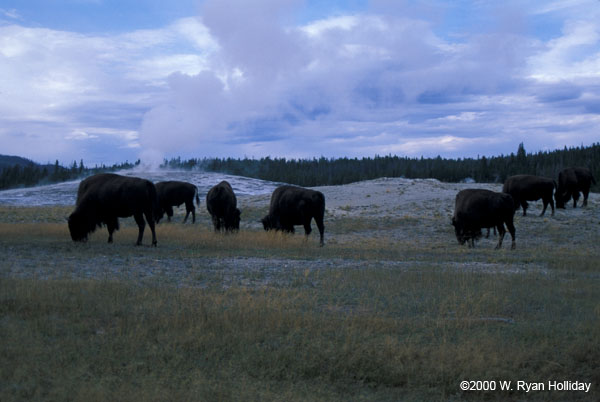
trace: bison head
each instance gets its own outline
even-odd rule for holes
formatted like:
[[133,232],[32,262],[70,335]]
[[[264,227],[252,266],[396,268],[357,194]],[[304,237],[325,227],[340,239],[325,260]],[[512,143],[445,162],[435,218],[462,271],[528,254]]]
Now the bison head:
[[454,227],[457,240],[460,245],[464,245],[467,241],[472,240],[471,244],[475,240],[479,239],[482,235],[481,229],[470,229],[466,228],[455,219],[457,218],[452,218],[452,224]]
[[267,231],[273,229],[274,229],[274,227],[272,219],[270,215],[266,215],[261,221],[263,225],[264,230]]
[[567,197],[567,195],[565,192],[564,194],[557,191],[555,194],[556,205],[556,209],[557,208],[565,209],[565,203],[569,201],[570,197]]
[[94,231],[97,225],[94,221],[89,219],[85,214],[78,210],[77,210],[71,214],[68,219],[68,225],[71,237],[73,241],[80,242],[86,242],[88,238],[88,234]]
[[463,234],[463,229],[461,224],[460,226],[456,219],[453,216],[452,220],[452,224],[454,227],[456,237],[459,243],[459,244],[463,245],[465,243],[466,239]]

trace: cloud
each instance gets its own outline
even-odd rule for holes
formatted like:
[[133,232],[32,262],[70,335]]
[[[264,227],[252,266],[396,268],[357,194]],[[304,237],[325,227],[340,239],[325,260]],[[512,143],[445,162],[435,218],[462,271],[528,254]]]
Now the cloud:
[[582,88],[570,82],[562,81],[563,82],[551,83],[547,85],[541,85],[537,91],[536,97],[538,101],[547,103],[556,102],[562,102],[574,100],[580,98],[583,92]]
[[[166,85],[166,77],[174,71],[194,74],[204,69],[204,52],[209,52],[215,46],[203,25],[195,18],[185,18],[159,30],[142,30],[116,35],[86,35],[70,32],[11,25],[0,26],[0,124],[0,140],[4,143],[3,152],[10,152],[33,157],[38,151],[24,148],[10,133],[19,132],[35,132],[39,142],[48,141],[42,148],[45,152],[67,160],[74,154],[92,162],[100,162],[93,149],[83,146],[83,141],[76,141],[79,145],[68,144],[82,138],[71,133],[88,133],[87,128],[92,125],[96,134],[86,140],[111,137],[110,142],[118,148],[134,149],[139,147],[137,132],[144,112],[157,102]],[[117,155],[113,155],[111,161],[118,162]]]
[[[376,0],[347,14],[341,11],[302,21],[297,15],[307,15],[304,2],[293,0],[207,0],[201,5],[200,16],[179,19],[166,26],[114,34],[84,34],[8,24],[0,26],[0,138],[7,151],[32,157],[33,143],[47,141],[44,151],[62,157],[114,163],[133,155],[160,161],[164,157],[242,156],[329,157],[398,153],[413,156],[469,156],[511,153],[521,141],[531,150],[597,142],[600,87],[600,16],[589,0],[550,3],[544,8],[511,0],[501,9],[487,2],[468,2],[472,12],[466,14],[463,6],[436,1],[418,4]],[[542,24],[549,21],[562,29],[555,31]],[[544,26],[543,36],[536,33],[540,26]]]
[[529,60],[531,71],[531,77],[540,81],[552,81],[569,80],[583,78],[600,78],[600,50],[599,46],[600,34],[600,21],[572,20],[566,23],[563,29],[563,35],[548,42],[542,51],[531,56]]
[[[217,45],[203,73],[196,75],[177,74],[170,79],[169,96],[146,115],[140,134],[142,145],[168,155],[183,149],[192,154],[209,156],[246,154],[250,148],[257,157],[277,153],[296,156],[370,154],[378,149],[398,149],[424,152],[425,147],[386,145],[381,143],[382,137],[394,144],[404,141],[413,144],[417,136],[441,136],[438,119],[447,116],[466,116],[482,108],[477,103],[481,98],[509,92],[519,85],[518,72],[525,64],[531,42],[516,34],[500,32],[473,35],[459,43],[449,42],[435,34],[433,25],[426,20],[398,15],[367,14],[326,18],[298,26],[290,23],[296,2],[277,2],[265,1],[249,4],[243,1],[206,1],[201,20]],[[443,144],[440,149],[450,152],[458,148]],[[456,122],[449,119],[446,126],[449,131]],[[165,136],[163,132],[169,128],[172,134]],[[423,144],[441,144],[427,140]]]
[[[22,18],[17,10],[13,8],[9,9],[0,8],[0,17],[4,17],[9,19],[12,20],[19,20]],[[2,22],[1,18],[0,22]]]

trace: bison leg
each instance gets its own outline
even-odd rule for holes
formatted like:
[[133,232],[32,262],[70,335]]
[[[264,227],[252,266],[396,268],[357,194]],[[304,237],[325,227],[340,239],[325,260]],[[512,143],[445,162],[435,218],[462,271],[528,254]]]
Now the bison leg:
[[512,218],[506,221],[506,226],[511,236],[512,240],[511,245],[511,249],[513,249],[513,251],[516,247],[516,232]]
[[551,216],[554,216],[555,212],[555,206],[554,201],[552,197],[551,195],[548,201],[549,205],[550,204],[552,211]]
[[523,216],[526,216],[526,211],[528,207],[528,204],[526,200],[522,200],[524,201],[521,201],[521,205],[523,210]]
[[108,244],[113,242],[113,235],[114,231],[118,230],[119,228],[118,218],[114,217],[116,218],[110,220],[106,223],[109,234],[108,240]]
[[581,191],[583,192],[583,206],[586,207],[588,202],[589,193],[589,189]]
[[145,214],[146,220],[151,230],[152,236],[152,246],[156,247],[157,245],[157,240],[155,230],[155,223],[153,218],[151,212],[146,212]]
[[282,231],[294,234],[295,233],[295,229],[293,224],[283,223],[282,221],[280,230],[282,230]]
[[506,231],[503,224],[501,223],[497,225],[497,226],[499,237],[499,241],[495,249],[499,249],[502,247],[503,239],[505,235]]
[[306,219],[303,225],[305,230],[305,235],[308,236],[312,231],[312,229],[310,219],[307,222]]
[[193,200],[191,201],[186,201],[185,205],[186,207],[186,215],[183,222],[185,223],[187,220],[190,213],[192,214],[192,223],[195,223],[195,208],[193,204]]
[[320,235],[320,246],[322,247],[324,244],[324,228],[323,219],[321,218],[315,217],[315,221],[319,231]]
[[572,196],[573,198],[573,208],[576,208],[576,205],[580,195],[579,191],[575,191],[577,192],[573,192]]
[[[506,228],[507,228],[511,238],[512,238],[512,242],[509,249],[513,250],[517,247],[515,226],[511,216],[511,218],[506,221]],[[503,246],[502,245],[502,240],[506,231],[503,224],[501,223],[502,224],[498,225],[498,229],[499,231],[501,227],[502,229],[502,234],[499,241],[497,246],[495,247],[498,249]]]
[[547,199],[543,199],[543,209],[540,215],[541,216],[543,216],[545,214],[548,204],[549,203]]
[[[143,216],[142,213],[136,213],[135,215],[134,213],[134,218],[138,226],[139,230],[138,236],[136,244],[138,246],[142,244],[142,240],[146,222],[145,221]],[[155,241],[154,237],[153,239],[153,243]]]
[[572,196],[572,194],[569,189],[569,191],[566,192],[563,198],[563,200],[565,208],[566,208],[567,203],[571,200]]
[[168,222],[170,222],[173,215],[174,214],[172,206],[169,206],[165,208],[166,213],[168,218]]
[[220,218],[215,215],[213,215],[211,216],[214,229],[215,232],[219,232],[221,227],[221,225]]

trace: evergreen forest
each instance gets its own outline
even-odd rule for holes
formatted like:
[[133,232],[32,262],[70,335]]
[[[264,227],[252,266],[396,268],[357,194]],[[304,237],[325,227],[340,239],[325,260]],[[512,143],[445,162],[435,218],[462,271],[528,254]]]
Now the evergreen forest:
[[[522,142],[514,154],[489,157],[447,159],[439,156],[435,158],[412,158],[393,155],[362,158],[334,158],[292,159],[267,157],[258,159],[250,158],[195,158],[183,160],[179,157],[164,161],[161,167],[175,169],[193,169],[230,174],[304,186],[337,185],[384,177],[433,178],[445,182],[473,181],[478,182],[503,183],[507,177],[517,174],[532,174],[556,179],[563,168],[574,166],[581,166],[590,168],[597,182],[591,190],[600,193],[600,143],[595,143],[590,146],[574,147],[551,151],[542,151],[535,153],[527,153]],[[68,167],[60,166],[57,160],[54,165],[40,165],[22,158],[16,164],[10,157],[0,156],[0,161],[13,161],[13,163],[0,163],[0,189],[39,185],[72,180],[98,173],[131,168],[140,164],[139,159],[134,163],[127,162],[110,166],[101,165],[90,168],[84,165],[83,160]]]
[[59,164],[58,160],[52,165],[41,165],[29,160],[18,157],[0,155],[0,190],[22,187],[27,187],[39,185],[55,183],[73,180],[91,175],[96,173],[109,172],[131,168],[140,164],[139,160],[132,164],[128,162],[108,166],[104,165],[96,166],[92,168],[84,166],[83,159],[78,164],[75,160],[70,167],[65,167]]
[[600,192],[600,142],[587,147],[573,147],[560,150],[527,153],[522,142],[515,153],[501,156],[457,159],[433,158],[413,158],[390,155],[365,158],[340,158],[288,159],[284,158],[238,159],[229,158],[193,159],[183,161],[179,158],[164,161],[163,167],[188,169],[199,168],[207,171],[224,173],[304,186],[337,185],[384,177],[427,178],[434,178],[444,182],[454,182],[469,181],[495,183],[503,183],[507,177],[518,174],[530,174],[557,179],[559,172],[566,167],[579,166],[590,168],[598,183],[592,187],[592,191]]

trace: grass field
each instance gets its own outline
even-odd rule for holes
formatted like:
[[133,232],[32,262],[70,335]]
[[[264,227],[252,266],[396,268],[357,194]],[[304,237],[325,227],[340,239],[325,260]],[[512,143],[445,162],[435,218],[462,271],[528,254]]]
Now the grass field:
[[[497,238],[482,239],[475,250],[458,246],[446,215],[436,213],[420,220],[411,215],[390,217],[330,216],[326,221],[326,246],[319,248],[317,237],[263,232],[256,223],[267,209],[245,208],[241,233],[226,236],[213,233],[203,212],[195,225],[161,224],[157,227],[158,248],[151,248],[148,229],[142,247],[134,247],[137,230],[131,219],[124,219],[113,244],[106,244],[106,229],[99,229],[85,245],[71,242],[64,218],[73,210],[68,207],[0,207],[0,362],[0,400],[162,401],[173,400],[438,400],[447,401],[470,400],[596,400],[600,399],[600,269],[599,222],[584,215],[573,222],[565,211],[553,218],[517,217],[517,249],[492,250]],[[541,383],[571,381],[591,383],[590,392],[518,390],[517,381]],[[460,381],[495,381],[496,391],[461,391]],[[512,391],[500,391],[500,381],[511,381]]]

